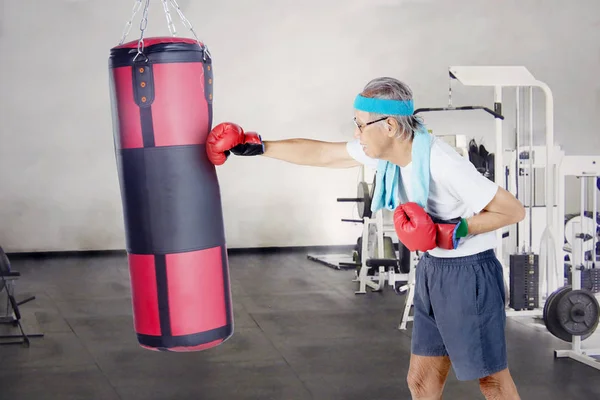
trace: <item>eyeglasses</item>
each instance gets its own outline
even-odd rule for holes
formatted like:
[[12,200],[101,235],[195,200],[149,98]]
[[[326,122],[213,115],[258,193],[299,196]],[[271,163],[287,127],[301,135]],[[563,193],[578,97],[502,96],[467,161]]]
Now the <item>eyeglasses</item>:
[[369,125],[382,121],[387,119],[389,117],[384,117],[371,121],[368,122],[362,125],[357,121],[356,117],[354,117],[353,120],[357,128],[362,132],[363,132],[363,128],[364,128]]

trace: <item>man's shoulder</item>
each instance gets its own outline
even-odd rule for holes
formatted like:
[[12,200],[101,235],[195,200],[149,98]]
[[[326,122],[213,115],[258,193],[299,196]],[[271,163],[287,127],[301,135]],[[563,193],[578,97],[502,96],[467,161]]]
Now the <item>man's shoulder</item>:
[[438,138],[433,137],[430,155],[430,163],[432,171],[437,170],[445,170],[449,168],[461,168],[468,167],[470,163],[469,159],[466,158],[459,154],[457,150],[452,147],[446,142]]

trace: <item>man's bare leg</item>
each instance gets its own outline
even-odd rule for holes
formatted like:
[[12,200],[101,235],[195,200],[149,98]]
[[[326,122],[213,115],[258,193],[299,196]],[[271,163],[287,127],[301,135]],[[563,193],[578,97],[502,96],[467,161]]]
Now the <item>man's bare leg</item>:
[[442,394],[451,364],[448,356],[420,356],[411,354],[410,364],[407,379],[408,384],[413,400],[438,400],[442,399]]
[[480,379],[480,390],[487,400],[521,400],[516,387],[516,386],[508,369],[501,370],[502,371]]

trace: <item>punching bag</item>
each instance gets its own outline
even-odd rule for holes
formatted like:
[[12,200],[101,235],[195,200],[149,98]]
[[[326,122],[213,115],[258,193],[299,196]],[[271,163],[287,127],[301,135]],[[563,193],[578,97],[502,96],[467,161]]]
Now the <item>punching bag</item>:
[[170,38],[145,38],[142,53],[138,52],[138,40],[111,48],[109,60],[114,139],[121,193],[131,287],[134,327],[140,345],[151,350],[174,351],[196,351],[215,347],[233,334],[233,321],[229,275],[220,192],[215,168],[206,156],[205,142],[212,125],[212,61],[204,46],[193,39]]

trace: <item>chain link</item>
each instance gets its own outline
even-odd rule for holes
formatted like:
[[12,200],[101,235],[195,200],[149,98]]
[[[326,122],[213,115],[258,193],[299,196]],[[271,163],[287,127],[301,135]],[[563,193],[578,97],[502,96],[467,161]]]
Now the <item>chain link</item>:
[[[137,53],[134,59],[134,62],[140,55],[144,55],[143,52],[145,46],[144,39],[148,23],[148,15],[150,0],[136,0],[132,10],[132,15],[130,19],[126,24],[119,44],[122,45],[130,31],[135,17],[144,4],[143,14],[140,24],[141,35],[137,47]],[[176,10],[184,26],[191,31],[195,39],[203,48],[205,56],[211,57],[208,47],[199,40],[194,28],[190,22],[185,16],[176,0],[161,0],[162,2],[169,30],[173,37],[177,35],[176,28],[171,15],[169,4]]]
[[203,47],[205,55],[205,60],[207,55],[210,57],[210,53],[207,46],[205,44],[201,44],[201,43],[192,25],[183,13],[179,5],[176,0],[168,0],[171,4],[176,10],[183,24],[191,31],[195,38],[199,45],[200,43],[202,47]]
[[168,0],[162,0],[163,6],[165,13],[169,30],[170,31],[172,36],[175,37],[177,34],[176,28],[173,22],[169,8],[169,4]]
[[142,0],[136,0],[136,2],[135,2],[132,10],[132,14],[130,19],[125,25],[119,45],[122,45],[130,31],[133,24],[133,21],[135,17],[141,8],[142,4]]
[[150,0],[145,0],[145,4],[142,18],[140,23],[140,27],[141,35],[139,40],[137,48],[137,53],[133,61],[137,61],[136,60],[138,56],[143,55],[144,45],[144,39],[145,33],[148,23],[148,16],[149,6]]

